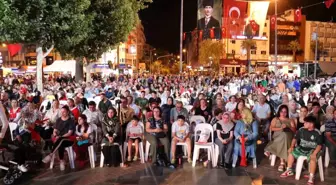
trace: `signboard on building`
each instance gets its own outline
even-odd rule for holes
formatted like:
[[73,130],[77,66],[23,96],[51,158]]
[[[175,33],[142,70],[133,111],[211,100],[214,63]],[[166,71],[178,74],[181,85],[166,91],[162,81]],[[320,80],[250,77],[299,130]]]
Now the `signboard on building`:
[[222,59],[220,60],[220,64],[221,66],[230,65],[237,65],[241,66],[239,65],[246,66],[247,64],[247,60],[243,60],[227,59]]

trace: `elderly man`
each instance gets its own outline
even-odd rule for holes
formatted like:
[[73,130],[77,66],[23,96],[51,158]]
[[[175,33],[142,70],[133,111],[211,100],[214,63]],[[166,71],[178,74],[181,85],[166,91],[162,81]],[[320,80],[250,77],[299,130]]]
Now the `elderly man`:
[[172,108],[170,114],[170,120],[172,125],[176,120],[177,122],[177,118],[179,115],[183,115],[186,118],[185,121],[189,122],[189,114],[187,109],[183,107],[183,103],[180,101],[176,101],[176,107]]
[[270,105],[266,103],[266,99],[264,95],[260,94],[258,98],[258,101],[253,108],[252,113],[253,113],[255,118],[259,123],[259,125],[263,125],[263,134],[267,136],[269,128],[270,122],[269,120],[271,115],[271,110]]

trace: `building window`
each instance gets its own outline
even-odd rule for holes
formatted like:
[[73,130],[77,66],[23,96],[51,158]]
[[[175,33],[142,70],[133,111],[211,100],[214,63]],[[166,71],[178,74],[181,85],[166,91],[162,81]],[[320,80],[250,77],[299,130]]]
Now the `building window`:
[[231,43],[234,44],[237,42],[235,40],[231,40]]
[[267,37],[267,36],[266,32],[263,32],[263,36],[266,37]]
[[261,53],[262,55],[266,55],[266,51],[261,51]]
[[267,23],[266,24],[265,22],[264,27],[267,27]]
[[256,54],[256,50],[251,50],[251,54],[255,55]]
[[232,50],[232,54],[235,54],[235,50]]

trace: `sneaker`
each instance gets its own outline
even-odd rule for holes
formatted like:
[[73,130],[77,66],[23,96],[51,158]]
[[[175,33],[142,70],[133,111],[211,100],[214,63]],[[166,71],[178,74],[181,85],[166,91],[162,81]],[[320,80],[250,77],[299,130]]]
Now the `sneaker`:
[[175,164],[176,160],[177,159],[172,159],[171,162],[171,164]]
[[314,185],[314,177],[310,177],[307,183],[307,185]]
[[42,161],[44,163],[49,163],[51,160],[51,155],[47,155]]
[[271,154],[269,154],[271,153],[266,151],[265,150],[264,155],[269,158]]
[[188,158],[188,163],[192,163],[192,159],[190,158]]
[[282,178],[285,178],[291,176],[295,175],[294,174],[292,170],[287,170],[279,176]]
[[26,167],[23,165],[19,165],[17,168],[22,172],[27,172],[28,171]]
[[131,162],[132,160],[130,155],[127,159],[128,162]]
[[65,170],[65,162],[64,161],[60,161],[60,170],[63,171]]
[[133,161],[137,161],[138,160],[137,156],[134,156]]

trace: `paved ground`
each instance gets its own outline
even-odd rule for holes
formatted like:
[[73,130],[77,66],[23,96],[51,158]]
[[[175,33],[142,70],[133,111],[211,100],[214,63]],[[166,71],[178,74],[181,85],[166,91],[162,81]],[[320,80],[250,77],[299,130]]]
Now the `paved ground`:
[[[41,170],[31,172],[24,175],[16,184],[29,185],[27,184],[42,185],[155,185],[159,184],[176,185],[215,185],[219,184],[224,185],[277,185],[297,185],[306,184],[307,180],[301,177],[300,181],[296,181],[293,177],[283,179],[279,177],[280,173],[277,171],[277,167],[270,167],[270,161],[264,157],[258,156],[261,160],[257,169],[254,169],[250,166],[246,168],[239,167],[230,170],[218,169],[211,169],[205,168],[199,165],[194,168],[192,168],[190,164],[185,163],[183,166],[176,169],[172,169],[159,167],[154,167],[148,164],[133,163],[130,168],[100,168],[90,169],[88,166],[83,169],[72,171],[68,169],[64,172],[60,172],[57,165],[53,171],[45,168]],[[336,169],[330,166],[330,167],[324,170],[325,178],[325,182],[320,182],[320,178],[318,176],[315,183],[318,185],[336,185]],[[260,149],[258,153],[262,156],[262,149]]]

